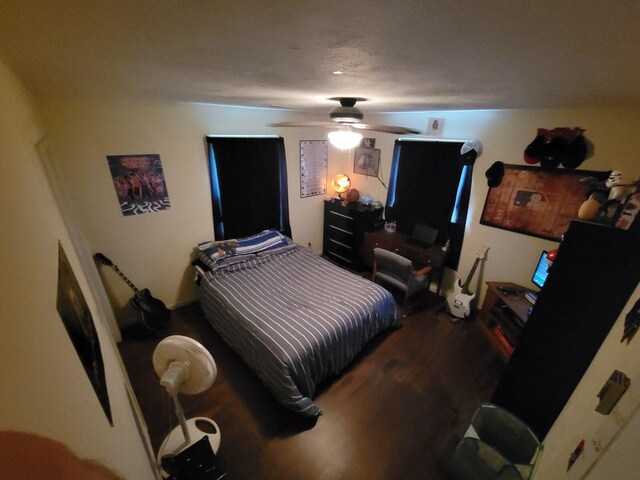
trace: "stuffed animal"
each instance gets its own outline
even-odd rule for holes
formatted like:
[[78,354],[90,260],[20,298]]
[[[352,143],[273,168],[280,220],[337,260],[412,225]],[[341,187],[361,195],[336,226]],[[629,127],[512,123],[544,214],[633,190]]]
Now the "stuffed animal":
[[605,184],[606,187],[610,189],[608,200],[614,200],[621,203],[625,201],[630,194],[635,192],[636,187],[634,182],[627,178],[623,172],[618,170],[611,171],[611,173]]
[[343,202],[342,200],[342,205],[345,206],[351,203],[357,202],[359,200],[360,196],[359,191],[355,189],[350,189],[345,192]]
[[588,177],[580,180],[589,184],[592,188],[592,192],[588,199],[581,205],[578,214],[578,218],[585,220],[597,219],[606,223],[612,223],[616,218],[622,206],[628,197],[636,191],[638,185],[638,181],[631,181],[621,170],[613,170],[603,184],[592,177]]

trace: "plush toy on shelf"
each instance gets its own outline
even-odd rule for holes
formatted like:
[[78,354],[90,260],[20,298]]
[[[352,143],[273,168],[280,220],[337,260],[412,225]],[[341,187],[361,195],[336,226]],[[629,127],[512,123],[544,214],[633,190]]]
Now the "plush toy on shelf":
[[589,197],[581,206],[578,213],[578,217],[582,220],[597,220],[606,223],[610,223],[614,222],[628,197],[635,192],[638,187],[638,181],[632,181],[621,170],[614,170],[610,174],[604,184],[591,177],[587,177],[580,180],[591,185],[591,193]]

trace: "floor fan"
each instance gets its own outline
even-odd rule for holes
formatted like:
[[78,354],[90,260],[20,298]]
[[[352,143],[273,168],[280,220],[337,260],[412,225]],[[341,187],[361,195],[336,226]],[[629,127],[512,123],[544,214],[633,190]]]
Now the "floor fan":
[[[167,390],[173,401],[179,425],[172,430],[162,443],[157,456],[158,464],[162,465],[163,458],[176,456],[198,443],[206,437],[213,453],[217,453],[221,439],[219,427],[213,420],[205,417],[195,417],[187,420],[179,400],[179,394],[196,394],[201,393],[209,389],[215,380],[217,373],[217,368],[214,360],[208,350],[198,342],[188,337],[175,335],[164,338],[157,346],[153,355],[153,366],[160,379],[160,384]],[[168,474],[163,467],[163,475]]]

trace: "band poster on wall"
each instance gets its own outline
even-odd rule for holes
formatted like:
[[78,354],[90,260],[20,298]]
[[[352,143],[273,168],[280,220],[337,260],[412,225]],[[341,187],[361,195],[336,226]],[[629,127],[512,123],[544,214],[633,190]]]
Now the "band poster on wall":
[[160,211],[170,209],[170,203],[161,162],[160,154],[135,154],[131,155],[113,155],[107,156],[108,163],[123,216],[128,216]]
[[328,152],[328,145],[326,140],[302,140],[300,143],[300,197],[303,198],[311,196],[326,194],[327,190]]

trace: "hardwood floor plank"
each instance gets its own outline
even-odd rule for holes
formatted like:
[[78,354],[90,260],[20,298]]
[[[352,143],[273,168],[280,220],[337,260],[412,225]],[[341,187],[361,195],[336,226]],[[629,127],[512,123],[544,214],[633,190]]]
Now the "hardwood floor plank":
[[[230,479],[290,480],[385,479],[425,479],[436,480],[448,478],[448,460],[455,445],[455,436],[460,433],[479,404],[489,399],[503,369],[503,363],[473,321],[452,323],[445,314],[437,314],[442,302],[431,299],[427,309],[408,315],[400,329],[387,331],[376,337],[344,372],[320,385],[314,400],[324,413],[316,422],[307,420],[281,406],[240,358],[222,340],[205,319],[197,302],[174,311],[165,335],[180,334],[194,338],[210,350],[218,366],[218,377],[212,388],[200,395],[180,397],[187,417],[206,416],[214,419],[220,427],[223,436],[219,453]],[[160,339],[127,339],[120,344],[120,351],[148,426],[153,446],[157,449],[167,433],[176,423],[167,394],[160,386],[151,364],[152,352]]]

